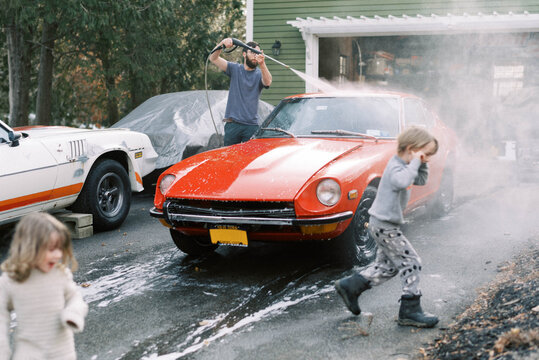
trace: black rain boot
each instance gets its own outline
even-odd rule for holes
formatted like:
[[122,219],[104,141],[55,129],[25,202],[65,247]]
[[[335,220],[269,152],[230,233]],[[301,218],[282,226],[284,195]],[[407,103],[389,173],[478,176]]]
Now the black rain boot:
[[421,307],[420,302],[420,295],[402,295],[401,299],[401,303],[399,313],[398,324],[405,326],[413,326],[423,328],[431,328],[435,326],[439,321],[437,317],[433,315],[428,313],[424,313]]
[[344,301],[348,309],[355,315],[359,315],[361,311],[358,304],[358,298],[361,293],[366,290],[371,288],[370,282],[360,275],[356,273],[352,275],[336,281],[335,283],[335,287],[338,293]]

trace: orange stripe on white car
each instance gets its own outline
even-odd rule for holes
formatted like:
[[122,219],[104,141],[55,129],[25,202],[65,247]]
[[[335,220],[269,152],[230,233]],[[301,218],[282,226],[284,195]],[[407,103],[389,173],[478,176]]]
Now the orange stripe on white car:
[[52,190],[44,191],[32,194],[14,198],[0,201],[0,212],[34,204],[45,201],[52,200],[60,198],[67,196],[78,194],[82,189],[83,183],[79,183],[70,185]]

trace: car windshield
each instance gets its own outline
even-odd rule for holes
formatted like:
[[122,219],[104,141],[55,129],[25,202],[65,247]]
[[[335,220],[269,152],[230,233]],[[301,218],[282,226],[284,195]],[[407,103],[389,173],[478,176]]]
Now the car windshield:
[[300,98],[285,99],[274,110],[263,123],[257,133],[256,138],[281,137],[304,137],[308,136],[312,137],[363,136],[383,138],[388,137],[396,137],[399,130],[399,110],[397,98],[371,96],[373,97],[344,97],[340,98],[332,97]]
[[0,143],[8,142],[9,140],[9,136],[8,134],[11,129],[8,128],[4,123],[0,121]]

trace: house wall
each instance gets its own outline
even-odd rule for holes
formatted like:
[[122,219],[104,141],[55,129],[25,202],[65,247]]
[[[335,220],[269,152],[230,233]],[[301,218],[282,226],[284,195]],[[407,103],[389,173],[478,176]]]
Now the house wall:
[[[299,17],[304,18],[311,17],[315,18],[326,17],[331,19],[335,16],[345,18],[349,16],[358,17],[362,15],[369,17],[376,15],[383,16],[401,16],[405,14],[411,16],[418,14],[428,16],[432,14],[443,15],[450,13],[457,15],[461,15],[466,12],[471,14],[481,12],[491,14],[495,11],[501,14],[510,12],[519,13],[526,11],[530,13],[539,13],[539,2],[535,0],[435,0],[429,1],[407,0],[322,0],[253,0],[253,36],[267,55],[274,57],[270,49],[276,39],[282,42],[281,53],[274,58],[299,71],[305,71],[306,58],[305,53],[305,44],[299,31],[286,23]],[[262,94],[262,99],[270,103],[275,104],[285,96],[305,92],[305,82],[288,69],[268,59],[267,63],[273,77],[273,83],[270,89],[264,90]],[[320,57],[324,55],[321,48]]]

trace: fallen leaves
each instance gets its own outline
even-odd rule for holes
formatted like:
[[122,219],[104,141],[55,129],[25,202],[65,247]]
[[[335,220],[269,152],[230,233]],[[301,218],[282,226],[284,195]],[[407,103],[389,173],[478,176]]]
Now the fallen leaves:
[[537,329],[539,324],[537,299],[539,298],[539,247],[535,245],[517,257],[514,262],[498,267],[500,272],[494,281],[478,291],[478,296],[472,305],[456,318],[455,322],[426,348],[420,348],[418,357],[425,359],[442,359],[446,360],[475,359],[487,360],[504,359],[514,359],[516,354],[526,357],[539,351],[539,333]]
[[339,328],[340,332],[341,331],[347,332],[347,335],[343,335],[342,339],[346,339],[354,337],[359,335],[362,336],[367,336],[370,334],[358,323],[353,321],[349,321],[349,322],[342,324]]
[[[373,318],[373,314],[366,312],[361,314],[361,316],[357,318],[360,321],[349,321],[344,323],[338,328],[339,330],[348,333],[342,336],[342,340],[358,336],[369,336],[368,330],[372,324]],[[366,319],[366,330],[361,326],[362,319]]]
[[518,298],[516,299],[514,299],[503,304],[500,306],[507,306],[512,305],[520,301],[520,299]]
[[523,331],[519,328],[514,328],[509,331],[501,335],[497,340],[494,345],[494,350],[498,353],[502,353],[506,348],[513,347],[519,347],[524,346],[528,347],[535,346],[539,346],[539,333],[537,330],[533,330]]

